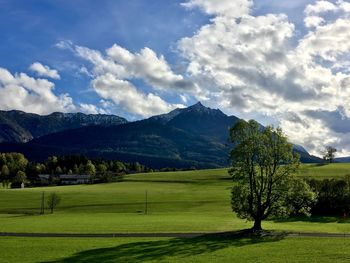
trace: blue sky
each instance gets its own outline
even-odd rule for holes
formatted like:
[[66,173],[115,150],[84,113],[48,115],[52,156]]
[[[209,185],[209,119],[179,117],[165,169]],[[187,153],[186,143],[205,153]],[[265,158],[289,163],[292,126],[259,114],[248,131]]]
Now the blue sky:
[[15,109],[42,114],[48,114],[54,111],[118,114],[131,120],[139,119],[167,112],[175,108],[188,106],[200,100],[203,104],[243,118],[254,118],[264,124],[280,125],[293,142],[302,144],[313,153],[320,153],[325,144],[337,146],[341,155],[350,154],[350,62],[350,4],[348,0],[297,0],[291,1],[269,0],[187,0],[175,1],[153,0],[108,0],[104,1],[80,0],[41,1],[37,0],[0,0],[0,109],[5,110]]
[[[69,40],[76,44],[98,50],[103,50],[111,46],[115,43],[131,51],[135,52],[144,47],[148,47],[165,56],[170,64],[182,64],[175,50],[177,41],[186,36],[191,36],[202,26],[208,23],[211,16],[203,13],[198,10],[188,10],[181,6],[182,1],[172,1],[156,0],[152,1],[140,0],[108,0],[104,1],[84,0],[41,1],[35,0],[22,1],[18,0],[0,0],[0,28],[2,43],[0,47],[1,66],[13,72],[27,72],[28,67],[34,60],[59,70],[62,79],[56,82],[56,93],[69,93],[77,103],[97,103],[100,99],[94,92],[88,89],[90,81],[88,76],[77,74],[75,66],[83,65],[82,61],[70,53],[58,49],[55,44],[63,40]],[[299,18],[307,1],[292,1],[288,4],[281,5],[279,0],[256,1],[255,14],[261,14],[271,12],[288,12],[291,18],[298,22],[303,22]],[[142,83],[138,83],[141,88],[145,88]],[[194,103],[194,98],[189,104]]]
[[56,93],[67,92],[79,102],[95,103],[100,99],[92,92],[86,92],[89,85],[89,77],[76,74],[74,66],[83,63],[71,54],[55,47],[56,43],[62,40],[69,40],[80,45],[99,50],[103,50],[116,43],[132,51],[136,51],[144,47],[149,47],[164,55],[169,62],[176,62],[177,58],[174,56],[173,47],[179,39],[185,36],[189,36],[201,26],[208,21],[208,17],[200,12],[189,12],[180,6],[180,1],[162,1],[118,0],[102,1],[84,0],[66,1],[35,1],[19,1],[0,1],[0,28],[2,43],[0,47],[1,66],[6,68],[13,72],[26,72],[29,65],[35,61],[38,61],[53,68],[60,69],[61,80],[56,83]]

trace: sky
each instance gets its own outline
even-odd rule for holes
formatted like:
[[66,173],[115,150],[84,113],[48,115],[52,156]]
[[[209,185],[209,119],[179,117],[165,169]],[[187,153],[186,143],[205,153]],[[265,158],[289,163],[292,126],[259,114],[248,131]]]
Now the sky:
[[342,0],[327,1],[303,0],[284,1],[276,0],[151,0],[55,0],[0,0],[0,110],[14,109],[46,115],[56,111],[113,114],[135,120],[168,112],[176,108],[189,106],[199,101],[209,107],[221,109],[225,113],[247,119],[253,118],[265,125],[280,126],[292,142],[300,144],[313,154],[321,154],[325,146],[332,145],[338,149],[338,156],[350,156],[350,1]]

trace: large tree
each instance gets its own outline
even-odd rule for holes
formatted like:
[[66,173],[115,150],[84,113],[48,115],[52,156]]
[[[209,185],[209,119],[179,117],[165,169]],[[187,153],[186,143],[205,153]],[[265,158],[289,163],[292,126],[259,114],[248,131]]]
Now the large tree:
[[335,154],[337,151],[337,149],[331,146],[326,146],[325,151],[325,153],[323,157],[326,162],[333,163],[335,159]]
[[232,191],[232,210],[240,217],[254,221],[253,231],[257,231],[261,230],[261,222],[270,216],[285,213],[288,208],[286,202],[291,182],[291,175],[297,168],[299,164],[299,156],[293,153],[291,145],[287,140],[281,129],[275,129],[272,127],[262,127],[255,121],[251,120],[248,122],[241,120],[234,125],[230,131],[230,139],[233,144],[233,149],[231,153],[232,166],[230,173],[234,180],[234,185]]

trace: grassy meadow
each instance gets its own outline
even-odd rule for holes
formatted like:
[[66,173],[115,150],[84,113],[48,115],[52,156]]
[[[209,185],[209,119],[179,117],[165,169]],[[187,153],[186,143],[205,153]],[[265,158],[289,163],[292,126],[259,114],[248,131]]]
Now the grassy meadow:
[[2,263],[22,262],[20,263],[39,262],[64,263],[89,263],[136,262],[255,262],[315,262],[319,263],[326,262],[348,262],[350,255],[350,239],[338,238],[296,238],[292,237],[284,238],[207,238],[203,237],[187,239],[175,238],[135,238],[97,239],[75,238],[71,239],[53,238],[8,238],[2,237],[0,241],[1,252],[0,259]]
[[350,175],[350,163],[335,163],[331,164],[305,164],[301,165],[297,175],[298,176],[305,178],[326,179],[330,179],[340,177],[344,177]]
[[[126,176],[122,182],[106,184],[17,189],[0,189],[0,232],[53,232],[76,233],[107,233],[120,232],[124,233],[141,232],[212,232],[237,230],[251,227],[251,222],[239,219],[231,212],[230,201],[230,190],[232,183],[226,169],[140,174]],[[347,220],[330,217],[320,218],[297,218],[275,221],[267,221],[263,223],[263,228],[271,230],[281,230],[305,232],[328,232],[339,233],[350,232],[350,225]],[[350,164],[332,164],[328,165],[303,165],[297,176],[319,178],[328,178],[346,176],[350,171]],[[48,193],[55,192],[61,196],[62,200],[54,214],[49,214],[48,209],[45,215],[39,215],[42,192]],[[148,198],[148,213],[145,215],[146,191]]]
[[[127,175],[121,182],[106,184],[51,187],[19,189],[0,189],[0,232],[54,233],[89,233],[186,232],[207,232],[230,231],[250,228],[252,223],[239,219],[231,212],[230,201],[230,190],[232,183],[226,169]],[[350,255],[349,249],[350,239],[342,238],[319,238],[293,237],[247,238],[239,237],[223,238],[206,236],[197,238],[60,238],[0,237],[0,262],[157,262],[330,262],[347,262]],[[286,220],[263,222],[263,228],[273,230],[309,232],[350,233],[350,221],[332,217],[320,218],[294,218]],[[324,178],[343,177],[350,173],[350,164],[332,164],[328,165],[303,165],[297,176],[312,178]],[[47,195],[52,192],[58,193],[62,198],[62,202],[53,214],[39,215],[42,191]],[[146,199],[146,190],[148,211],[145,215]]]

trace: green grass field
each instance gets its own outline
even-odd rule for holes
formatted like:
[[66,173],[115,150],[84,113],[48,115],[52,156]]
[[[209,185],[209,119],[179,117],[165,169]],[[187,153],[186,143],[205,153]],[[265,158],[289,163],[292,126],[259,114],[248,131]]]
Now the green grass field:
[[[206,232],[229,231],[250,228],[253,223],[238,219],[230,210],[230,190],[232,182],[225,169],[213,170],[126,175],[122,182],[106,184],[19,189],[0,189],[0,232],[102,233],[173,232]],[[188,239],[172,238],[97,238],[93,239],[83,238],[34,238],[0,237],[0,262],[160,262],[283,262],[347,262],[350,255],[349,249],[350,239],[338,238],[320,238],[290,237],[278,239],[222,238],[205,237]],[[329,217],[330,218],[294,218],[286,220],[263,222],[263,228],[273,230],[312,232],[350,233],[350,221]],[[315,165],[303,165],[297,176],[312,178],[329,178],[346,176],[350,171],[350,164],[332,164],[323,166]],[[41,193],[57,192],[63,200],[54,214],[39,215]],[[145,214],[145,190],[148,194],[148,215]]]
[[[128,175],[122,182],[107,184],[49,187],[41,188],[0,190],[0,232],[53,232],[86,233],[137,232],[209,232],[237,230],[251,227],[251,223],[237,218],[231,211],[230,204],[230,189],[232,182],[225,169],[212,170]],[[329,217],[330,218],[297,218],[286,220],[264,222],[263,227],[270,230],[277,230],[342,233],[350,231],[350,224],[341,219]],[[310,165],[304,165],[298,175],[319,178],[338,177],[346,175],[350,169],[350,164],[333,164],[324,166]],[[58,192],[63,200],[54,214],[39,215],[41,195],[43,191],[47,194],[51,192]],[[145,191],[148,191],[148,214],[144,215],[145,207]]]
[[201,238],[183,239],[175,238],[171,239],[147,238],[92,239],[26,238],[14,238],[0,238],[0,244],[1,250],[0,259],[2,263],[15,262],[27,263],[31,262],[74,263],[85,263],[140,262],[237,262],[337,262],[348,262],[350,257],[350,239],[338,238],[268,238],[262,239],[240,238]]
[[305,178],[326,179],[336,178],[343,177],[350,175],[350,164],[348,163],[338,163],[336,164],[305,164],[301,165],[300,169],[297,174],[297,175]]

